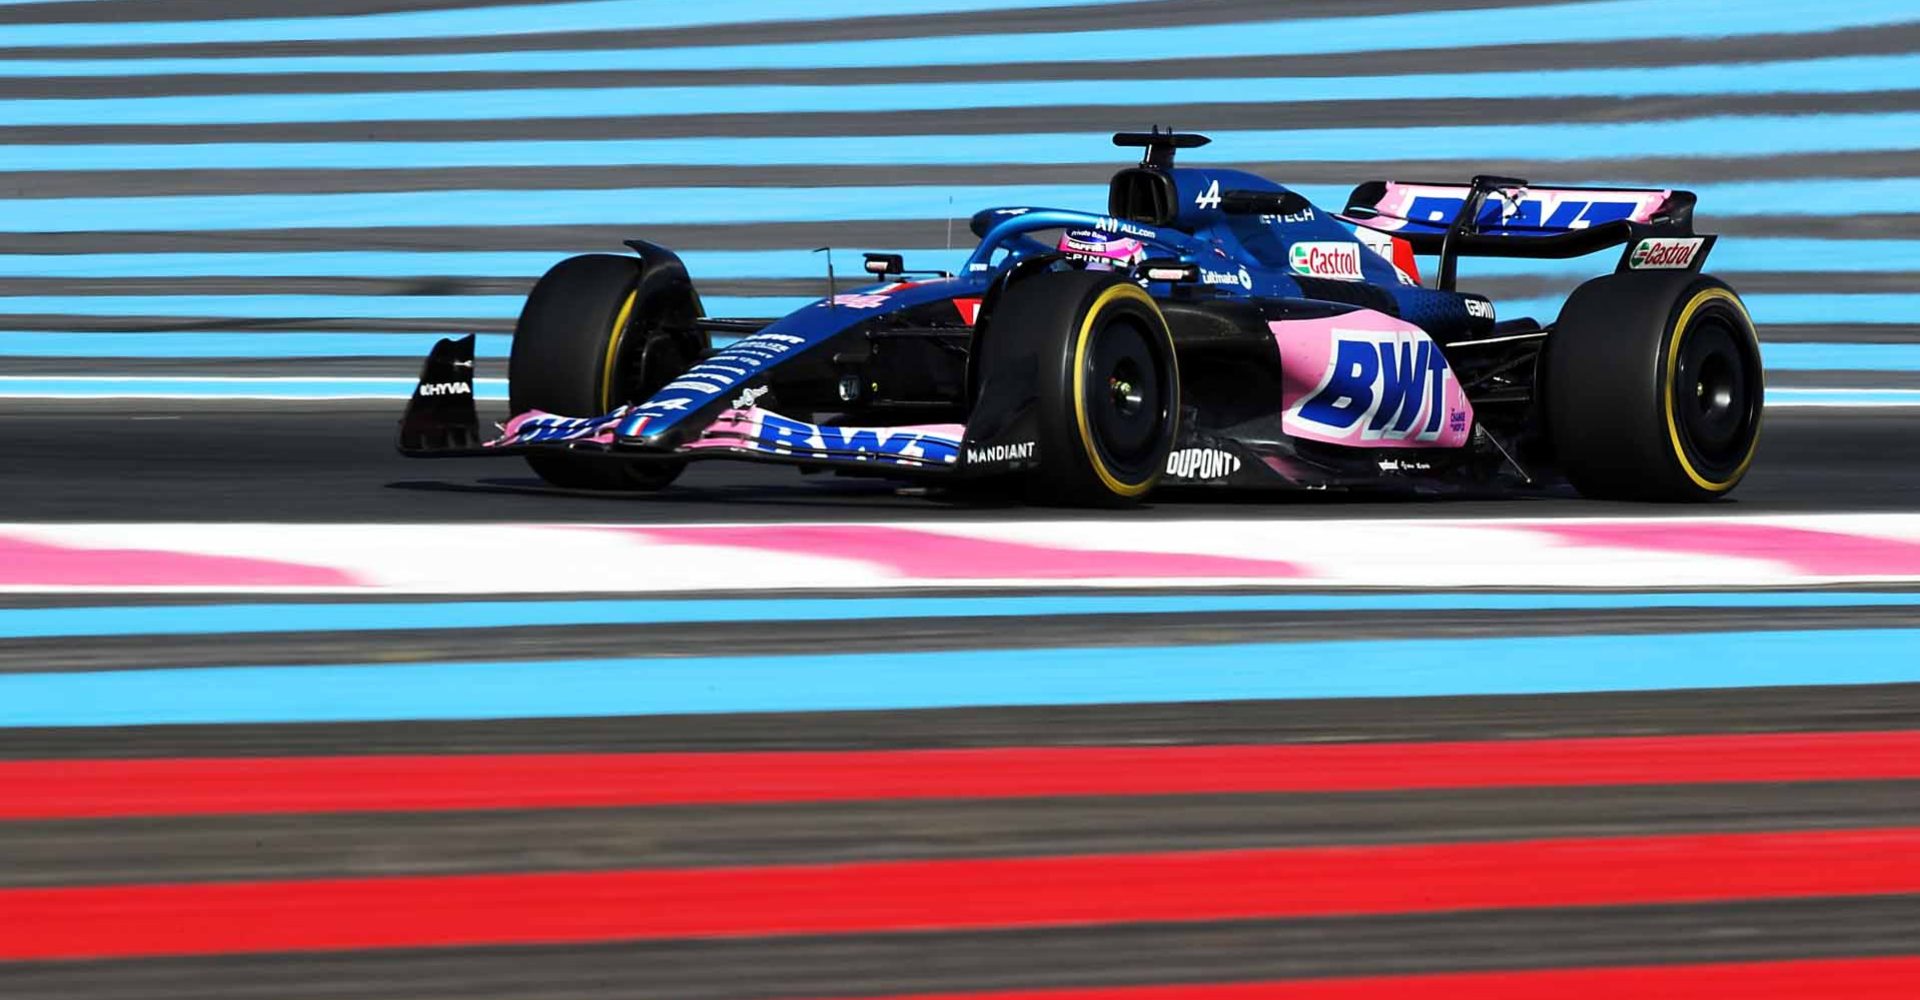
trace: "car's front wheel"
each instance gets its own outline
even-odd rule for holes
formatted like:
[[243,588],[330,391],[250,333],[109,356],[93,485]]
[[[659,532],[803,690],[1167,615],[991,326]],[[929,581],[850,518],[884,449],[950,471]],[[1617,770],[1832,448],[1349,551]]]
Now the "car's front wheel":
[[[698,304],[683,268],[674,260],[649,261],[614,255],[596,254],[571,257],[554,266],[533,288],[515,327],[509,369],[511,407],[516,414],[535,409],[572,416],[597,416],[623,404],[641,401],[693,364],[703,347],[691,321],[698,316]],[[649,490],[667,486],[683,471],[685,462],[631,461],[537,451],[525,456],[532,469],[550,484],[578,489]]]
[[1177,362],[1168,325],[1156,303],[1140,286],[1110,273],[1072,270],[1039,273],[1010,284],[995,304],[990,336],[1006,343],[1030,343],[1036,363],[1035,400],[1039,462],[1029,481],[1031,496],[1044,503],[1107,506],[1135,503],[1153,489],[1163,474],[1177,431],[1181,399]]

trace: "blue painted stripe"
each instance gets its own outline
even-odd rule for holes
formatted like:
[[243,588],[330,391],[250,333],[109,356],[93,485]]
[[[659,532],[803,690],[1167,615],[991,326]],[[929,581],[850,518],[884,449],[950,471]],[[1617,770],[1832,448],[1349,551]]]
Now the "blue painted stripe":
[[[570,253],[563,251],[364,251],[274,252],[46,254],[0,254],[0,277],[57,278],[285,277],[409,277],[422,276],[537,277]],[[1713,250],[1710,270],[1723,273],[1746,271],[1827,272],[1920,270],[1920,239],[1846,240],[1730,237],[1721,239]],[[821,255],[805,250],[689,250],[679,253],[696,280],[817,277],[824,273]],[[1459,267],[1463,279],[1519,275],[1588,276],[1606,272],[1620,252],[1616,248],[1588,257],[1546,261],[1467,257]],[[962,219],[957,231],[968,249],[860,247],[835,252],[836,265],[854,271],[859,249],[902,253],[911,265],[954,270],[962,265],[973,244]]]
[[542,50],[399,56],[265,56],[216,58],[0,60],[0,76],[121,76],[219,72],[236,74],[509,71],[702,70],[949,65],[1011,62],[1088,63],[1140,58],[1210,58],[1448,48],[1478,41],[1508,45],[1561,42],[1638,42],[1657,37],[1731,37],[1778,33],[1800,33],[1908,22],[1920,15],[1908,0],[1864,0],[1812,6],[1793,0],[1746,0],[1735,17],[1716,4],[1667,0],[1606,0],[1531,9],[1476,10],[1314,19],[1228,25],[1201,25],[1056,33],[966,35],[805,43],[614,50]]
[[[770,188],[673,188],[590,191],[472,190],[338,194],[100,197],[0,201],[0,232],[119,231],[134,217],[146,228],[191,231],[218,229],[337,228],[470,225],[482,218],[492,225],[628,224],[644,225],[797,222],[961,218],[988,206],[1032,205],[1098,210],[1105,205],[1106,187],[1102,185],[983,185],[792,189]],[[1920,178],[1773,181],[1704,185],[1697,188],[1703,208],[1719,216],[1760,214],[1842,215],[1920,211]],[[1324,206],[1343,206],[1351,187],[1343,185],[1299,185],[1298,192]]]
[[[398,141],[380,142],[18,145],[0,151],[0,169],[18,171],[148,169],[309,168],[313,169],[430,168],[473,166],[738,165],[917,165],[1102,162],[1111,160],[1110,132],[996,135],[888,135],[841,137],[788,136],[583,140]],[[1920,145],[1920,112],[1862,114],[1726,116],[1639,122],[1277,130],[1214,133],[1215,143],[1185,159],[1192,163],[1298,159],[1349,159],[1367,155],[1417,155],[1434,158],[1552,158],[1569,160],[1643,156],[1757,156],[1815,152],[1908,150]],[[717,200],[688,206],[725,219],[732,206]],[[608,192],[595,192],[605,210],[615,206]]]
[[[12,100],[0,106],[0,126],[169,125],[367,121],[552,119],[634,115],[765,114],[1029,107],[1082,104],[1088,96],[1088,80],[837,85],[602,87],[307,94],[255,94]],[[1394,100],[1416,93],[1425,99],[1613,97],[1678,95],[1869,92],[1884,89],[1890,80],[1920,78],[1920,55],[1905,54],[1716,65],[1410,75],[1394,76],[1097,81],[1102,106],[1123,107],[1165,104],[1169,94],[1207,94],[1210,104],[1234,104],[1297,101],[1309,94],[1314,101]]]
[[[432,252],[367,250],[361,251],[190,253],[0,254],[0,277],[63,278],[162,278],[208,276],[245,277],[416,277],[420,276],[537,277],[568,255],[568,251],[460,251]],[[765,278],[824,277],[825,262],[821,254],[806,250],[765,249],[747,250],[681,251],[679,255],[696,281]],[[859,269],[859,251],[868,250],[902,253],[910,266],[956,270],[963,265],[974,243],[961,218],[955,230],[965,249],[854,247],[835,250],[835,266],[855,274]],[[589,247],[576,252],[610,252]]]
[[1771,371],[1848,370],[1894,372],[1920,371],[1920,344],[1770,343],[1762,345],[1764,366]]
[[[1920,294],[1906,293],[1840,294],[1778,294],[1764,293],[1742,296],[1756,324],[1783,323],[1806,324],[1865,324],[1911,322],[1920,319]],[[1531,316],[1548,322],[1558,315],[1564,296],[1498,300],[1497,305],[1501,318],[1509,319]],[[1461,288],[1472,291],[1471,282],[1462,282]]]
[[1920,390],[1835,388],[1787,388],[1769,387],[1766,392],[1766,403],[1769,408],[1782,407],[1920,407]]
[[0,726],[79,726],[333,722],[858,710],[907,710],[963,707],[1528,694],[1711,688],[1909,683],[1920,681],[1920,630],[1891,629],[1247,644],[1153,648],[1108,648],[602,660],[170,669],[0,676]]
[[[77,358],[250,358],[273,359],[326,358],[422,358],[444,334],[412,331],[387,333],[275,332],[74,333],[41,331],[0,332],[0,357]],[[1770,371],[1849,370],[1895,372],[1920,371],[1920,344],[1836,343],[1764,343],[1764,361]],[[484,359],[504,359],[510,355],[511,337],[505,334],[478,335],[474,356]]]
[[[0,315],[47,314],[74,314],[98,316],[160,316],[221,318],[241,317],[297,320],[323,318],[480,318],[509,319],[517,317],[525,297],[517,295],[478,296],[336,295],[147,295],[133,296],[0,296]],[[702,296],[709,315],[745,317],[781,316],[816,299],[802,296],[767,297]]]
[[[1822,239],[1722,237],[1714,246],[1706,266],[1711,272],[1767,271],[1800,272],[1920,271],[1920,239],[1832,240]],[[1602,273],[1611,268],[1622,251],[1617,247],[1596,254],[1562,260],[1530,260],[1468,257],[1460,262],[1459,274],[1463,280],[1482,277],[1525,275],[1587,276]],[[1698,224],[1701,231],[1711,232],[1716,226],[1712,218],[1704,218]],[[1815,180],[1805,182],[1809,189],[1832,182]],[[5,257],[0,257],[0,274],[6,269]]]
[[724,4],[667,4],[654,0],[579,0],[573,2],[330,16],[159,21],[144,21],[134,25],[114,23],[75,23],[6,25],[6,42],[9,47],[148,45],[294,41],[332,41],[530,34],[529,47],[539,45],[538,32],[651,30],[735,24],[777,19],[820,20],[867,16],[994,11],[1011,8],[1122,4],[1136,0],[1045,0],[1029,3],[1012,0],[889,0],[883,12],[866,0],[811,0],[797,7],[788,0],[733,0]]
[[[411,395],[416,381],[409,378],[257,378],[105,376],[0,376],[0,398],[78,398],[383,399],[404,400]],[[481,400],[507,400],[507,387],[505,379],[475,379],[475,397]]]
[[[295,320],[323,318],[425,318],[510,319],[517,316],[524,301],[522,296],[173,295],[165,296],[0,296],[0,316],[30,314],[71,314],[101,316],[165,316],[215,318],[244,317]],[[1920,293],[1828,294],[1763,293],[1745,297],[1756,323],[1888,323],[1920,319]],[[780,317],[815,300],[806,296],[722,297],[704,298],[710,316]],[[1503,318],[1533,316],[1546,320],[1558,315],[1564,296],[1500,300],[1497,304]]]
[[[0,398],[189,398],[212,399],[327,399],[345,398],[405,400],[415,385],[410,378],[302,378],[87,376],[0,376]],[[1852,388],[1802,389],[1770,387],[1766,399],[1770,407],[1842,406],[1920,406],[1920,390]],[[506,380],[479,379],[476,384],[476,398],[485,401],[507,400]]]
[[0,609],[0,639],[150,635],[247,634],[307,631],[438,630],[614,624],[635,625],[756,622],[826,622],[900,619],[1165,614],[1663,609],[1904,607],[1920,604],[1920,592],[1726,591],[1710,592],[1493,593],[1092,595],[957,597],[662,599],[373,603],[265,603]]
[[[373,358],[389,357],[422,358],[444,334],[418,331],[385,333],[279,332],[74,333],[38,331],[0,332],[0,357],[79,358],[235,358],[282,359],[350,357]],[[474,354],[477,358],[504,359],[510,355],[511,337],[505,334],[478,335]],[[74,301],[75,308],[83,307],[85,302]]]

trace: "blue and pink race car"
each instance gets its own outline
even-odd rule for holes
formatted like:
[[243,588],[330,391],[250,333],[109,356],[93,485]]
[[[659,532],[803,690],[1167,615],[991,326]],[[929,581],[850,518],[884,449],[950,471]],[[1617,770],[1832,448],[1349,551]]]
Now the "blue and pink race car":
[[[633,239],[633,255],[583,255],[561,261],[534,286],[515,329],[509,371],[512,416],[495,439],[482,442],[472,394],[473,338],[440,341],[400,424],[399,449],[412,456],[519,455],[556,487],[625,490],[664,488],[694,459],[728,458],[1003,489],[1046,503],[1125,505],[1166,486],[1296,490],[1394,485],[1429,489],[1571,487],[1586,496],[1685,502],[1723,496],[1744,477],[1754,453],[1764,400],[1756,331],[1738,295],[1700,270],[1716,237],[1693,234],[1690,191],[1535,187],[1514,178],[1476,176],[1468,184],[1371,182],[1357,186],[1342,212],[1331,213],[1278,184],[1239,170],[1174,166],[1178,150],[1207,144],[1205,136],[1158,131],[1115,135],[1115,145],[1143,148],[1143,160],[1114,174],[1104,214],[1035,207],[988,208],[971,218],[979,243],[959,274],[912,270],[899,255],[867,254],[870,280],[775,319],[708,318],[683,263],[668,249]],[[1579,285],[1552,321],[1498,317],[1492,300],[1455,287],[1461,256],[1565,258],[1621,248],[1612,271]],[[1429,281],[1417,270],[1417,256],[1438,258]]]

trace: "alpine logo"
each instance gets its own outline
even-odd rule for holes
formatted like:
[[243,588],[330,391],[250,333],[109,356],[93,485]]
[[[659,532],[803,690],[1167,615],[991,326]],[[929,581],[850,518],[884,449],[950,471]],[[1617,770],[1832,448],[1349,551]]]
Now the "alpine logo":
[[420,383],[417,392],[421,396],[472,395],[472,383],[465,382],[449,382],[445,383]]
[[1032,459],[1036,448],[1036,442],[1028,442],[998,445],[983,448],[967,447],[966,452],[968,464],[990,464]]
[[1237,456],[1221,450],[1208,448],[1179,449],[1169,454],[1166,470],[1167,475],[1180,479],[1206,480],[1219,479],[1233,474],[1241,468],[1241,461]]
[[1628,264],[1629,269],[1686,269],[1693,265],[1705,238],[1683,238],[1673,239],[1649,238],[1639,241],[1629,255]]
[[1213,179],[1206,190],[1196,196],[1195,206],[1200,209],[1218,209],[1222,202],[1219,180]]
[[1300,242],[1292,245],[1289,252],[1291,268],[1297,274],[1314,277],[1354,281],[1363,280],[1358,244],[1342,242]]
[[1290,416],[1340,434],[1360,426],[1362,440],[1431,441],[1440,436],[1447,409],[1447,389],[1453,376],[1445,358],[1429,339],[1339,330],[1327,369],[1315,390],[1295,405]]

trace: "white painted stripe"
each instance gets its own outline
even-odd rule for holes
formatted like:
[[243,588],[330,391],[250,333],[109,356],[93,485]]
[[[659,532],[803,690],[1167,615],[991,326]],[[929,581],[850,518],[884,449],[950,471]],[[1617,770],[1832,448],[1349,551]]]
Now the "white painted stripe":
[[[688,593],[1008,587],[1114,588],[1247,586],[1341,588],[1754,588],[1920,580],[1920,514],[1656,517],[1664,508],[1649,506],[1647,517],[1461,520],[1297,519],[1152,521],[1122,517],[1082,521],[984,521],[911,525],[866,523],[673,525],[379,524],[0,524],[0,551],[31,552],[34,558],[0,560],[0,591],[449,593]],[[259,579],[324,581],[302,586],[231,583],[249,560]],[[122,582],[91,553],[102,549],[142,578]]]

